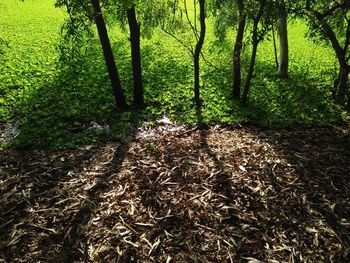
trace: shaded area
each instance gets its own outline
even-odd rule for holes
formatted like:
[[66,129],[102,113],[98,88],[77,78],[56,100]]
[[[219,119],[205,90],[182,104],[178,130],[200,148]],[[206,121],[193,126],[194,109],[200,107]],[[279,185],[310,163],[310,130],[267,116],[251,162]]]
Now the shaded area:
[[[262,139],[272,145],[275,150],[281,153],[287,163],[281,160],[271,165],[271,176],[276,194],[276,206],[270,207],[271,211],[277,207],[285,207],[279,214],[289,220],[289,231],[291,236],[295,228],[303,228],[310,241],[304,247],[316,249],[315,258],[319,261],[324,260],[320,255],[322,251],[322,245],[328,246],[326,236],[334,235],[336,245],[327,248],[330,255],[329,259],[338,262],[344,262],[350,260],[350,226],[349,222],[350,214],[350,200],[349,196],[350,184],[350,140],[349,125],[323,128],[319,127],[300,130],[296,128],[285,130],[269,131],[259,134]],[[331,254],[336,250],[341,248],[345,249],[337,256]],[[286,169],[291,169],[292,173],[286,173]],[[303,218],[303,226],[298,221]],[[295,255],[300,257],[300,252]]]
[[0,215],[0,258],[8,262],[71,262],[77,260],[87,260],[88,247],[82,246],[82,242],[86,241],[89,237],[85,235],[84,228],[96,214],[96,210],[100,203],[102,193],[108,189],[113,188],[110,178],[119,172],[124,158],[135,135],[135,127],[122,143],[110,143],[86,146],[77,150],[57,151],[20,150],[12,149],[7,152],[1,152],[0,183],[1,202]]
[[284,262],[290,260],[296,262],[345,262],[349,260],[349,254],[350,160],[349,126],[264,130],[246,127],[177,126],[163,118],[155,128],[138,128],[124,145],[109,143],[81,149],[51,152],[43,151],[19,151],[13,150],[1,152],[0,179],[1,199],[0,213],[1,259],[22,262],[42,261],[67,262],[78,260],[85,262],[246,262],[255,260]]
[[[282,79],[277,76],[275,65],[262,59],[257,58],[254,77],[252,81],[251,89],[249,93],[247,106],[242,105],[236,101],[232,101],[232,88],[231,69],[226,62],[231,58],[223,56],[225,58],[216,60],[213,66],[203,61],[204,70],[203,75],[203,86],[202,90],[203,100],[202,114],[204,122],[223,124],[247,121],[261,127],[266,127],[270,126],[279,127],[285,127],[293,125],[325,125],[345,119],[345,115],[341,108],[332,102],[332,90],[333,88],[332,71],[326,71],[322,68],[321,76],[313,74],[308,74],[308,67],[301,67],[293,68],[290,73],[290,78],[286,79]],[[245,72],[246,65],[242,67],[243,81]],[[243,64],[248,63],[244,59]],[[219,50],[219,55],[223,52]]]
[[[22,98],[18,99],[12,109],[12,121],[18,123],[20,132],[13,143],[22,147],[30,147],[56,149],[71,148],[99,141],[103,141],[107,138],[112,139],[123,139],[133,125],[137,125],[140,120],[141,112],[135,109],[128,111],[121,111],[116,109],[112,94],[110,81],[106,70],[101,51],[96,47],[99,43],[91,39],[91,45],[81,57],[75,57],[70,61],[66,61],[60,64],[54,65],[55,71],[39,86],[26,89]],[[131,86],[128,79],[123,79],[126,95],[130,98]]]

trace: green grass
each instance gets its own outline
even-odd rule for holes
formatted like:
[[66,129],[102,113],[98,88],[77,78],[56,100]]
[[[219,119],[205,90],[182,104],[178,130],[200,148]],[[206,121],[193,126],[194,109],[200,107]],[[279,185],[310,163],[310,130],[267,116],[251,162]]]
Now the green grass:
[[[60,54],[57,48],[60,38],[59,32],[65,16],[64,11],[53,7],[54,1],[40,0],[23,2],[11,0],[3,0],[0,5],[0,35],[9,45],[0,56],[0,123],[15,121],[19,123],[21,132],[13,143],[19,146],[28,146],[58,148],[74,147],[95,141],[112,138],[121,139],[131,125],[138,125],[144,121],[153,122],[164,114],[181,123],[220,123],[229,124],[248,121],[261,126],[313,125],[326,124],[342,120],[345,116],[341,109],[331,101],[331,88],[335,70],[334,55],[329,47],[317,45],[305,39],[306,26],[300,21],[291,24],[289,29],[291,57],[290,71],[291,79],[283,80],[276,77],[272,41],[265,41],[260,45],[255,73],[250,94],[250,100],[246,108],[230,99],[231,85],[231,58],[234,35],[231,31],[224,42],[218,44],[213,34],[213,26],[209,20],[208,32],[204,48],[204,55],[211,64],[202,61],[201,68],[203,108],[200,114],[196,109],[193,101],[192,80],[192,64],[190,54],[174,40],[159,30],[155,30],[152,39],[142,39],[143,70],[147,108],[141,111],[118,112],[114,110],[114,101],[97,36],[87,41],[86,52],[83,57],[65,65],[60,64],[58,60]],[[132,80],[129,45],[126,32],[122,32],[117,26],[113,26],[109,31],[117,63],[127,97],[130,103],[132,96]],[[89,128],[94,122],[104,125],[109,125],[109,129],[100,131]],[[245,71],[248,63],[250,49],[248,45],[245,49],[244,63]]]

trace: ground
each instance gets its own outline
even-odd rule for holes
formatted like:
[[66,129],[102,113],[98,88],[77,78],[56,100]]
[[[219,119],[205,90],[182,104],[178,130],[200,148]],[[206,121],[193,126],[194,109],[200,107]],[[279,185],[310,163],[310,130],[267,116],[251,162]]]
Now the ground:
[[307,128],[297,127],[290,129],[259,129],[246,126],[178,126],[165,119],[154,128],[136,128],[123,143],[109,142],[86,146],[79,149],[58,151],[11,149],[0,152],[0,262],[350,262],[350,140],[349,125]]

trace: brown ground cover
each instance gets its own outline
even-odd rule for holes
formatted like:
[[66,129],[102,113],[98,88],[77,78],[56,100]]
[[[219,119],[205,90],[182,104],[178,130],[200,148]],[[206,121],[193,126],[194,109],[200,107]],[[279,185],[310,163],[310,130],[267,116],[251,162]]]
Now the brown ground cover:
[[0,152],[0,262],[252,262],[350,262],[350,136],[348,127],[273,129],[264,130],[248,127],[183,127],[170,124],[164,124],[152,129],[136,129],[124,143],[110,142],[74,150],[54,151],[32,150],[10,150]]

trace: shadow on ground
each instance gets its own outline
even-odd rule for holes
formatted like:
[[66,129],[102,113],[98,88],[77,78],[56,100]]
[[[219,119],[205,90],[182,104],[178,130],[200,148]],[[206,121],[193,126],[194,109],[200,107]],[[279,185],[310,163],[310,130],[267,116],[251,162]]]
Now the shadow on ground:
[[166,120],[156,127],[147,129],[141,128],[131,134],[126,144],[107,143],[77,150],[49,151],[12,150],[1,153],[1,205],[0,216],[1,250],[0,258],[6,261],[25,262],[41,261],[57,262],[251,262],[255,260],[277,262],[346,262],[349,257],[349,127],[277,129],[262,130],[239,126],[222,128],[202,125],[189,127],[177,126]]
[[[202,117],[208,123],[231,123],[247,121],[256,125],[266,127],[270,126],[309,125],[326,125],[343,119],[341,107],[336,106],[332,99],[332,83],[330,73],[324,72],[322,78],[315,79],[315,76],[306,72],[304,68],[292,68],[290,72],[290,78],[286,79],[282,79],[277,76],[275,66],[272,64],[258,59],[256,62],[255,72],[250,89],[248,102],[246,107],[236,102],[232,102],[232,73],[227,64],[227,60],[222,60],[218,59],[215,63],[216,67],[203,62],[203,83],[202,92],[204,106],[202,110]],[[246,70],[244,64],[242,67],[242,87],[244,83]]]
[[87,260],[88,247],[84,247],[81,242],[89,238],[84,232],[87,222],[91,221],[95,216],[102,194],[113,187],[111,178],[120,171],[125,156],[134,137],[136,129],[135,127],[122,143],[110,143],[87,146],[77,150],[55,151],[21,150],[13,149],[7,152],[1,152],[1,188],[0,231],[1,235],[0,252],[0,258],[8,262],[71,262],[77,260]]
[[[309,239],[308,243],[304,244],[304,250],[314,251],[313,257],[315,261],[322,261],[322,251],[329,253],[329,258],[325,261],[344,262],[350,260],[350,241],[349,237],[350,231],[349,223],[350,213],[349,193],[350,187],[350,139],[349,126],[341,126],[306,128],[299,128],[272,130],[256,133],[259,138],[271,145],[274,151],[279,152],[282,158],[270,163],[270,174],[276,196],[275,205],[269,207],[269,211],[274,211],[280,215],[278,219],[277,227],[282,221],[284,225],[280,226],[286,228],[285,235],[295,240],[293,246],[300,248],[299,237],[295,235],[295,229],[303,229],[305,239]],[[300,254],[296,253],[295,258],[305,256],[301,251]],[[279,211],[275,209],[284,208]]]

